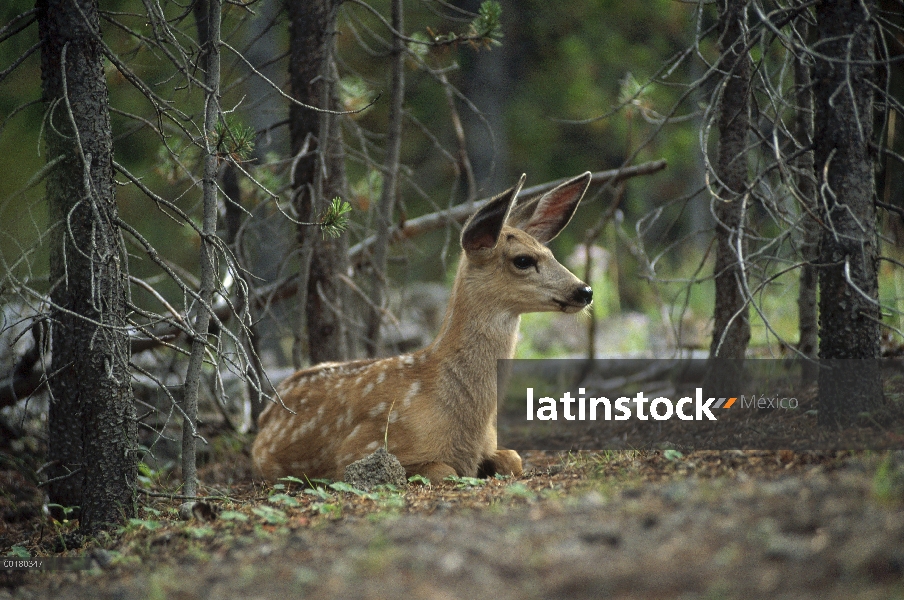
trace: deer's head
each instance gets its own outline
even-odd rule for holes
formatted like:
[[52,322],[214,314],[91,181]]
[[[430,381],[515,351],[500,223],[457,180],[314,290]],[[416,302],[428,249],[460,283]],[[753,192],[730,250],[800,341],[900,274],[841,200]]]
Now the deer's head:
[[564,183],[540,197],[519,203],[518,195],[525,180],[524,174],[517,185],[496,197],[471,217],[462,230],[461,243],[464,253],[459,269],[459,276],[471,297],[516,314],[532,312],[578,312],[592,302],[592,289],[557,261],[546,245],[568,224],[590,183],[589,172]]

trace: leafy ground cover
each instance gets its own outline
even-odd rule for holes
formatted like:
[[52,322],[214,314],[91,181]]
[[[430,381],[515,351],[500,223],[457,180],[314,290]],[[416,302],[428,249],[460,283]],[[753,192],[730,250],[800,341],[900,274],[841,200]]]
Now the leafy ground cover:
[[276,597],[559,598],[621,597],[626,598],[904,598],[904,457],[900,453],[820,454],[758,451],[672,452],[526,453],[528,469],[522,477],[484,480],[461,478],[431,487],[417,481],[403,488],[387,486],[367,492],[336,483],[312,488],[288,479],[275,485],[253,481],[242,453],[210,463],[203,471],[205,497],[188,522],[177,518],[180,503],[166,473],[145,473],[138,516],[108,538],[87,541],[80,549],[67,548],[73,524],[53,522],[41,512],[41,494],[23,475],[12,469],[2,471],[2,555],[90,556],[92,568],[80,571],[31,573],[0,571],[0,598],[167,598]]

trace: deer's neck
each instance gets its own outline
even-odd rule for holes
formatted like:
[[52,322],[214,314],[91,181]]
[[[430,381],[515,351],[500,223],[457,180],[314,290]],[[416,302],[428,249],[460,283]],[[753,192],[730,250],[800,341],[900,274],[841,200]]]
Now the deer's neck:
[[496,359],[508,359],[513,357],[520,319],[518,314],[495,312],[484,306],[474,305],[469,307],[467,302],[453,301],[448,307],[439,333],[431,346],[434,351],[450,354],[458,352],[466,352],[481,360],[476,362],[492,361],[494,370]]
[[441,378],[449,388],[445,395],[449,403],[467,403],[472,409],[482,407],[487,411],[494,412],[496,405],[496,386],[497,360],[513,358],[520,320],[519,314],[495,308],[492,299],[468,293],[460,277],[456,281],[439,334],[427,351],[436,362]]

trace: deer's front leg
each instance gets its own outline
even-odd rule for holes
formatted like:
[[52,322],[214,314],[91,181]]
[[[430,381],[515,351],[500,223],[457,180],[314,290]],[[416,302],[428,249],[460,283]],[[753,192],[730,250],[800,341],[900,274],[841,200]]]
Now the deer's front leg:
[[493,454],[483,460],[478,469],[478,477],[491,477],[496,474],[518,476],[522,474],[522,461],[517,452],[509,449],[497,448]]

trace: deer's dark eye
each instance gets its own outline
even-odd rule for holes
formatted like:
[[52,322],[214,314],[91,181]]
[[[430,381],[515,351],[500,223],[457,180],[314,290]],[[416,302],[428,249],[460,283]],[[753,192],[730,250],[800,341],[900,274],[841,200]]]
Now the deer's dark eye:
[[517,269],[524,270],[528,269],[532,267],[536,266],[537,262],[533,257],[525,255],[521,255],[514,258],[512,262]]

